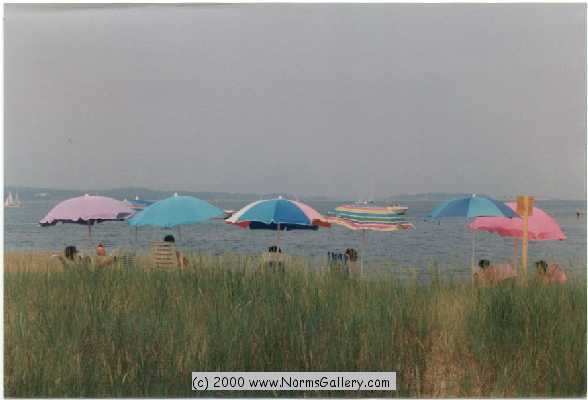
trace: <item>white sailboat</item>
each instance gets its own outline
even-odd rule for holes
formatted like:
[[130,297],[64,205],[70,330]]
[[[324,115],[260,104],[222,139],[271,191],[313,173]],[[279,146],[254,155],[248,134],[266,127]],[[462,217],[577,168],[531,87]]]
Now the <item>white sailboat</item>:
[[22,207],[22,202],[19,200],[18,193],[16,193],[14,199],[11,192],[9,192],[4,204],[6,209],[7,208],[18,208]]

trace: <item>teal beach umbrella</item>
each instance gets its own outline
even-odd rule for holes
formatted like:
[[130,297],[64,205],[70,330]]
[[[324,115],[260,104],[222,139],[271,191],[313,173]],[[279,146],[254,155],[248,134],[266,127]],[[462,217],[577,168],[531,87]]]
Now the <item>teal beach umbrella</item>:
[[223,215],[223,211],[215,206],[203,200],[189,196],[180,196],[176,193],[174,196],[164,199],[153,204],[136,214],[127,221],[129,225],[136,228],[146,226],[165,228],[173,228],[201,222]]

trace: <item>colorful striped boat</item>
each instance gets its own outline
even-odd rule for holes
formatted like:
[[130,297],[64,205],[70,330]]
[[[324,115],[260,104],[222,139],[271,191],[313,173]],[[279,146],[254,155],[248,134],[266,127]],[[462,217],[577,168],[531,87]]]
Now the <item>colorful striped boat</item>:
[[[378,207],[374,205],[370,202],[358,202],[352,205],[347,205],[343,207],[351,207],[360,209],[364,209],[368,211],[376,209],[378,210],[382,210],[382,212],[386,212],[393,213],[400,215],[406,214],[408,207],[397,205],[392,206]],[[376,211],[379,212],[381,211]]]
[[388,207],[381,207],[365,205],[340,205],[328,218],[329,222],[341,225],[353,230],[397,231],[409,229],[415,227],[407,221],[403,214],[399,214],[396,207],[386,206]]
[[153,204],[154,202],[155,201],[142,200],[135,196],[135,200],[127,200],[126,197],[123,201],[127,206],[136,211],[140,211]]

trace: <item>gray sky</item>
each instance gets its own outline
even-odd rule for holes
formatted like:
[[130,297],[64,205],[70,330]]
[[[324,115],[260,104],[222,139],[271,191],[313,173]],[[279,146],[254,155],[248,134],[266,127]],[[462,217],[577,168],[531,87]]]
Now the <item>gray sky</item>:
[[201,5],[174,6],[6,5],[5,14],[5,184],[88,189],[135,186],[173,190],[263,192],[365,197],[374,179],[376,196],[421,192],[484,192],[496,195],[524,193],[567,198],[586,198],[586,5],[531,4],[527,5],[376,5]]

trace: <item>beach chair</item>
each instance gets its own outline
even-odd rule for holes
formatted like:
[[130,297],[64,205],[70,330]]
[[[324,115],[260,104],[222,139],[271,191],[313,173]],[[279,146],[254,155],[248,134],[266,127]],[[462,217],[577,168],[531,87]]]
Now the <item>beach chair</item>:
[[127,269],[136,267],[137,263],[137,257],[135,253],[123,253],[118,256],[118,260],[119,264],[122,268]]
[[155,266],[167,268],[172,267],[179,267],[178,262],[176,254],[176,249],[175,244],[171,242],[160,241],[156,241],[151,243],[150,252],[152,261]]
[[346,254],[340,253],[328,252],[327,257],[329,270],[333,272],[339,273],[343,273],[347,276],[349,273],[349,268],[347,264],[348,262],[348,257]]

